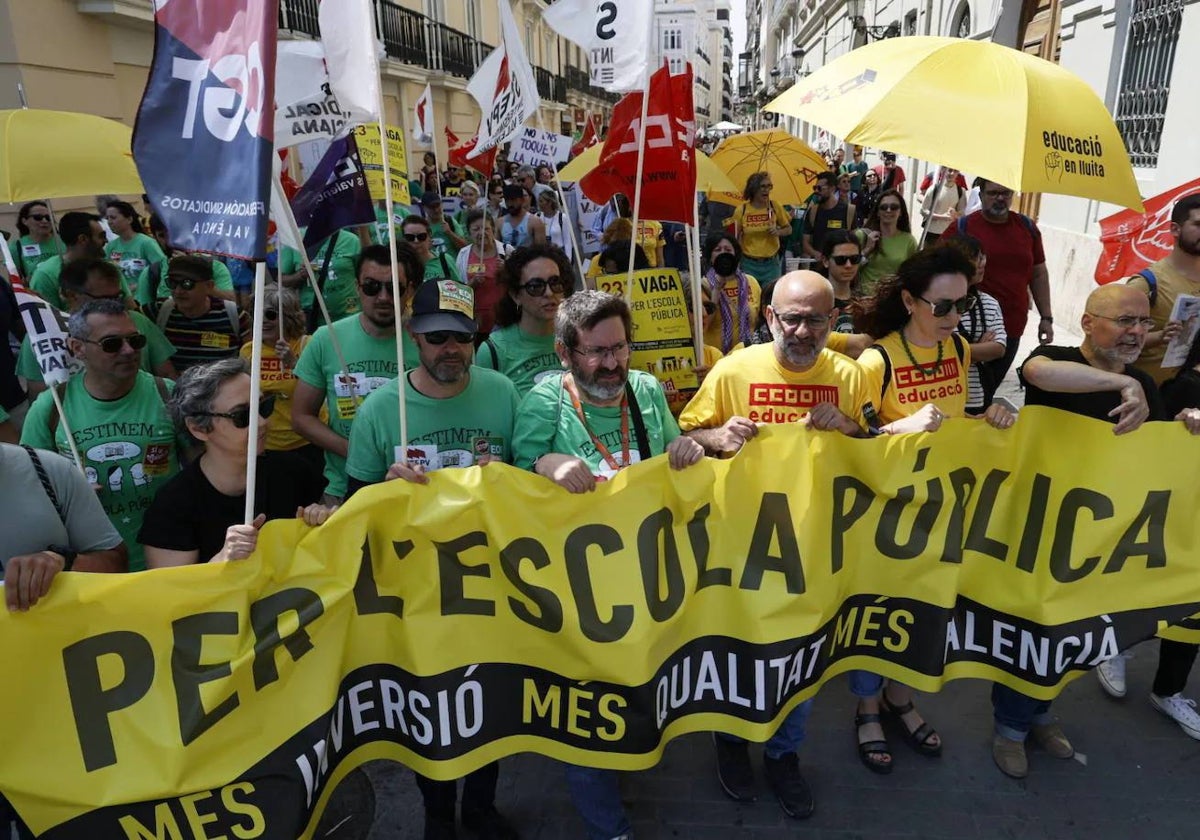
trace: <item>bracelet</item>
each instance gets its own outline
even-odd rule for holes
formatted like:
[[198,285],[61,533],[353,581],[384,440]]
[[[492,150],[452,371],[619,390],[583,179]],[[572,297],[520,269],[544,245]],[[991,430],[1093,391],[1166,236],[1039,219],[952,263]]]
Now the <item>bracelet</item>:
[[1041,321],[1045,321],[1048,322],[1053,323],[1053,316],[1043,315],[1041,317]]

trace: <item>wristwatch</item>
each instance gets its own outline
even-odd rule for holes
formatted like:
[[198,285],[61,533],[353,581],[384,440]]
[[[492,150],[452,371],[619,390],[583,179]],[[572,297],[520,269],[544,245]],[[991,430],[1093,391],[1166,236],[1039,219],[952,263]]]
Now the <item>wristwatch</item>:
[[58,554],[64,557],[64,564],[63,571],[70,571],[78,555],[78,552],[67,546],[50,544],[44,550]]
[[1042,315],[1039,320],[1048,322],[1053,323],[1053,317],[1048,315]]

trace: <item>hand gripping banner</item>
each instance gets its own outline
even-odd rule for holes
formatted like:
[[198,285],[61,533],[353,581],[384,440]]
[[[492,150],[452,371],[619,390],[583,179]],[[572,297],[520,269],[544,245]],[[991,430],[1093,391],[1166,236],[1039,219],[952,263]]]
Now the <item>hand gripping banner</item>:
[[[437,472],[427,487],[395,482],[366,489],[316,531],[292,522],[268,523],[250,560],[116,576],[68,574],[55,581],[48,600],[27,613],[0,615],[0,670],[14,676],[0,695],[0,788],[41,838],[191,838],[200,824],[210,837],[307,837],[336,781],[365,760],[390,757],[434,778],[451,779],[503,756],[530,750],[575,763],[625,769],[652,767],[670,738],[715,729],[764,741],[782,715],[835,674],[862,667],[931,691],[959,678],[992,679],[1045,699],[1102,660],[1200,611],[1200,558],[1194,549],[1194,478],[1200,465],[1200,444],[1177,423],[1156,423],[1118,439],[1107,424],[1035,407],[1006,433],[962,419],[933,434],[864,440],[770,425],[735,458],[672,472],[662,457],[633,467],[585,496],[572,496],[542,478],[502,465]],[[1155,469],[1097,470],[1103,464],[1156,464]]]

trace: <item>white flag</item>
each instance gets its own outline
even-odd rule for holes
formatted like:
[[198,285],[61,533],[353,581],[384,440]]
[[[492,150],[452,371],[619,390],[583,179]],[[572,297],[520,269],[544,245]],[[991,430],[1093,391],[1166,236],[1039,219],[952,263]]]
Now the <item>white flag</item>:
[[561,35],[589,53],[591,84],[611,91],[643,90],[650,71],[650,40],[653,27],[653,3],[648,0],[557,0],[543,14],[544,21]]
[[434,138],[433,127],[433,107],[431,87],[428,83],[414,106],[414,120],[412,134],[415,141],[424,144],[431,144]]
[[381,117],[379,109],[381,100],[380,77],[373,15],[370,0],[322,0],[317,14],[331,91],[338,101],[348,124],[353,125],[377,122]]
[[536,113],[540,101],[533,72],[526,55],[508,0],[498,0],[501,26],[501,43],[484,61],[467,85],[467,90],[478,102],[483,114],[479,127],[477,144],[467,156],[470,160],[496,146],[512,139],[520,133],[524,122]]
[[275,129],[275,148],[283,149],[316,139],[331,139],[345,128],[347,121],[335,96],[330,93],[329,77],[325,69],[324,51],[318,41],[285,41],[278,44],[276,62],[276,78],[282,81],[276,86]]

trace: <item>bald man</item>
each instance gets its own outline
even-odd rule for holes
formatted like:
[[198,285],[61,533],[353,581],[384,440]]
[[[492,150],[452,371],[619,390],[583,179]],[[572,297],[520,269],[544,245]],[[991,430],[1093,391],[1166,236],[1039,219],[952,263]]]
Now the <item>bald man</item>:
[[[1134,366],[1155,323],[1150,317],[1150,302],[1144,291],[1127,285],[1106,285],[1090,293],[1081,322],[1084,338],[1080,348],[1044,345],[1032,353],[1018,372],[1026,389],[1026,405],[1044,405],[1112,423],[1115,435],[1133,432],[1147,421],[1169,420],[1152,376]],[[997,684],[992,693],[995,723],[993,757],[1003,773],[1021,779],[1029,772],[1023,743],[1030,734],[1055,757],[1070,758],[1074,750],[1049,714],[1050,701],[1039,701]],[[1160,660],[1150,700],[1153,706],[1177,722],[1187,735],[1200,740],[1200,716],[1190,701],[1180,697],[1198,649],[1193,645],[1163,640],[1160,647]],[[1104,691],[1118,699],[1126,694],[1125,659],[1120,654],[1097,667],[1097,676]],[[1175,416],[1194,434],[1200,434],[1200,411],[1188,408]]]
[[[813,271],[799,271],[786,274],[777,281],[771,305],[766,308],[766,316],[774,341],[733,352],[715,365],[679,418],[680,428],[713,455],[731,456],[755,435],[760,424],[801,423],[814,430],[833,431],[856,437],[866,435],[869,400],[865,377],[855,361],[825,347],[838,312],[831,283]],[[765,779],[788,817],[805,818],[813,812],[813,796],[798,768],[797,751],[805,737],[805,726],[813,704],[808,700],[795,708],[764,746]],[[719,733],[715,737],[719,780],[724,791],[736,801],[751,801],[757,794],[746,741]]]

